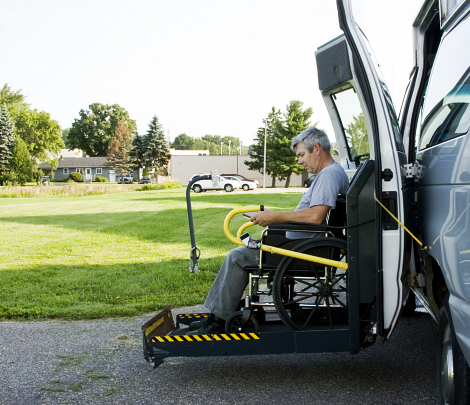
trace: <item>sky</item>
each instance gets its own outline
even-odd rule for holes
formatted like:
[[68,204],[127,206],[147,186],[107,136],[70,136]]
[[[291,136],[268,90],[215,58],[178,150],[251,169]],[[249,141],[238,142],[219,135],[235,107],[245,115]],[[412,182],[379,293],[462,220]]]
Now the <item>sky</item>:
[[[21,90],[31,107],[48,113],[64,128],[69,128],[81,111],[93,103],[118,104],[129,112],[131,118],[136,120],[139,134],[145,133],[152,118],[155,114],[171,141],[182,132],[194,138],[208,134],[239,137],[245,146],[250,144],[273,106],[283,112],[290,100],[299,100],[313,109],[312,123],[319,121],[318,126],[326,130],[330,138],[334,136],[328,115],[318,88],[315,55],[316,48],[341,34],[337,18],[336,2],[332,0],[259,0],[126,0],[0,0],[0,33],[2,40],[2,61],[0,65],[0,87],[6,83],[14,90]],[[357,0],[355,12],[380,64],[398,113],[412,66],[411,25],[421,5],[422,0]]]

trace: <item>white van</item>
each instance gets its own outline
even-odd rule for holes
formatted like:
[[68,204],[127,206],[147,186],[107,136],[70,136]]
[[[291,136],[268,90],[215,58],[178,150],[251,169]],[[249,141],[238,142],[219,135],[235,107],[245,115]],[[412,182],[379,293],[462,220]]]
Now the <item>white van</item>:
[[[354,209],[361,211],[367,206],[376,212],[376,226],[367,232],[350,231],[351,236],[359,240],[355,252],[350,247],[349,252],[356,259],[349,265],[358,271],[362,302],[374,305],[372,320],[377,318],[377,334],[386,338],[390,336],[402,311],[412,311],[416,296],[439,325],[439,337],[437,359],[439,404],[465,404],[470,403],[470,247],[470,145],[469,131],[470,123],[470,1],[440,0],[425,0],[413,24],[413,47],[414,63],[399,119],[395,112],[389,92],[366,37],[354,19],[353,0],[338,0],[338,13],[343,35],[318,48],[316,54],[319,85],[334,127],[341,163],[346,168],[357,167],[359,172],[364,164],[372,165],[373,169],[362,191],[362,201]],[[376,276],[366,270],[367,266],[373,266]],[[348,217],[354,210],[348,205]]]

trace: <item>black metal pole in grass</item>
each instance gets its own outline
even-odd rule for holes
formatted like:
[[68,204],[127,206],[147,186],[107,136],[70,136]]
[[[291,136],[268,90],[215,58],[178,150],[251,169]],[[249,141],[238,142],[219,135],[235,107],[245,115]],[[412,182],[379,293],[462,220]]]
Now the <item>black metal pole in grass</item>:
[[187,187],[186,193],[186,197],[188,217],[189,226],[191,243],[190,259],[190,263],[189,270],[194,273],[199,273],[198,260],[200,256],[200,249],[196,246],[194,230],[193,218],[192,214],[191,201],[190,193],[192,188],[192,185],[198,181],[203,180],[211,180],[213,176],[209,175],[202,175],[194,178],[190,181]]

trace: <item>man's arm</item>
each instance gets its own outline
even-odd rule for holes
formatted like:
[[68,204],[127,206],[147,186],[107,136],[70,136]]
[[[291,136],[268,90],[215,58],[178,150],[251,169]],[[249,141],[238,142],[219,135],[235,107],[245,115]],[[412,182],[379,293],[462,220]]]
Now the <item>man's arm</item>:
[[302,222],[318,224],[322,224],[325,220],[327,214],[331,207],[324,205],[318,205],[293,212],[278,212],[266,210],[258,213],[251,217],[250,220],[255,224],[265,227],[272,223],[293,222]]

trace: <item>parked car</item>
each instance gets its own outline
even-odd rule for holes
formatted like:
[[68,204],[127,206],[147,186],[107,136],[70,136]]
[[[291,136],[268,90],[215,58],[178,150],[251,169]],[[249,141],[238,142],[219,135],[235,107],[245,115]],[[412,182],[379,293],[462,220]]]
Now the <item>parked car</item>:
[[252,190],[260,186],[259,182],[256,180],[249,179],[241,175],[237,174],[227,174],[223,173],[225,174],[221,174],[221,176],[228,177],[226,176],[234,177],[238,179],[240,183],[240,188],[241,188],[245,191]]
[[305,180],[304,180],[303,184],[305,188],[309,188],[310,187],[312,183],[314,178],[315,178],[315,175],[311,175],[310,177]]
[[48,185],[51,181],[51,180],[50,176],[43,176],[41,181],[42,183],[43,184]]
[[151,181],[150,177],[145,176],[143,177],[142,177],[139,183],[142,184],[146,184],[151,183]]
[[222,176],[226,179],[231,180],[238,183],[238,188],[242,188],[242,185],[238,178],[237,178],[233,176]]
[[[240,184],[239,184],[238,180],[233,180],[226,178],[222,176],[217,176],[216,184],[218,181],[218,186],[217,183],[214,187],[214,183],[212,179],[208,179],[200,180],[193,184],[192,188],[194,192],[198,193],[209,190],[224,190],[227,192],[231,192],[235,189],[240,188]],[[199,176],[206,175],[210,174],[197,174],[193,175],[189,181],[191,182],[194,177]]]

